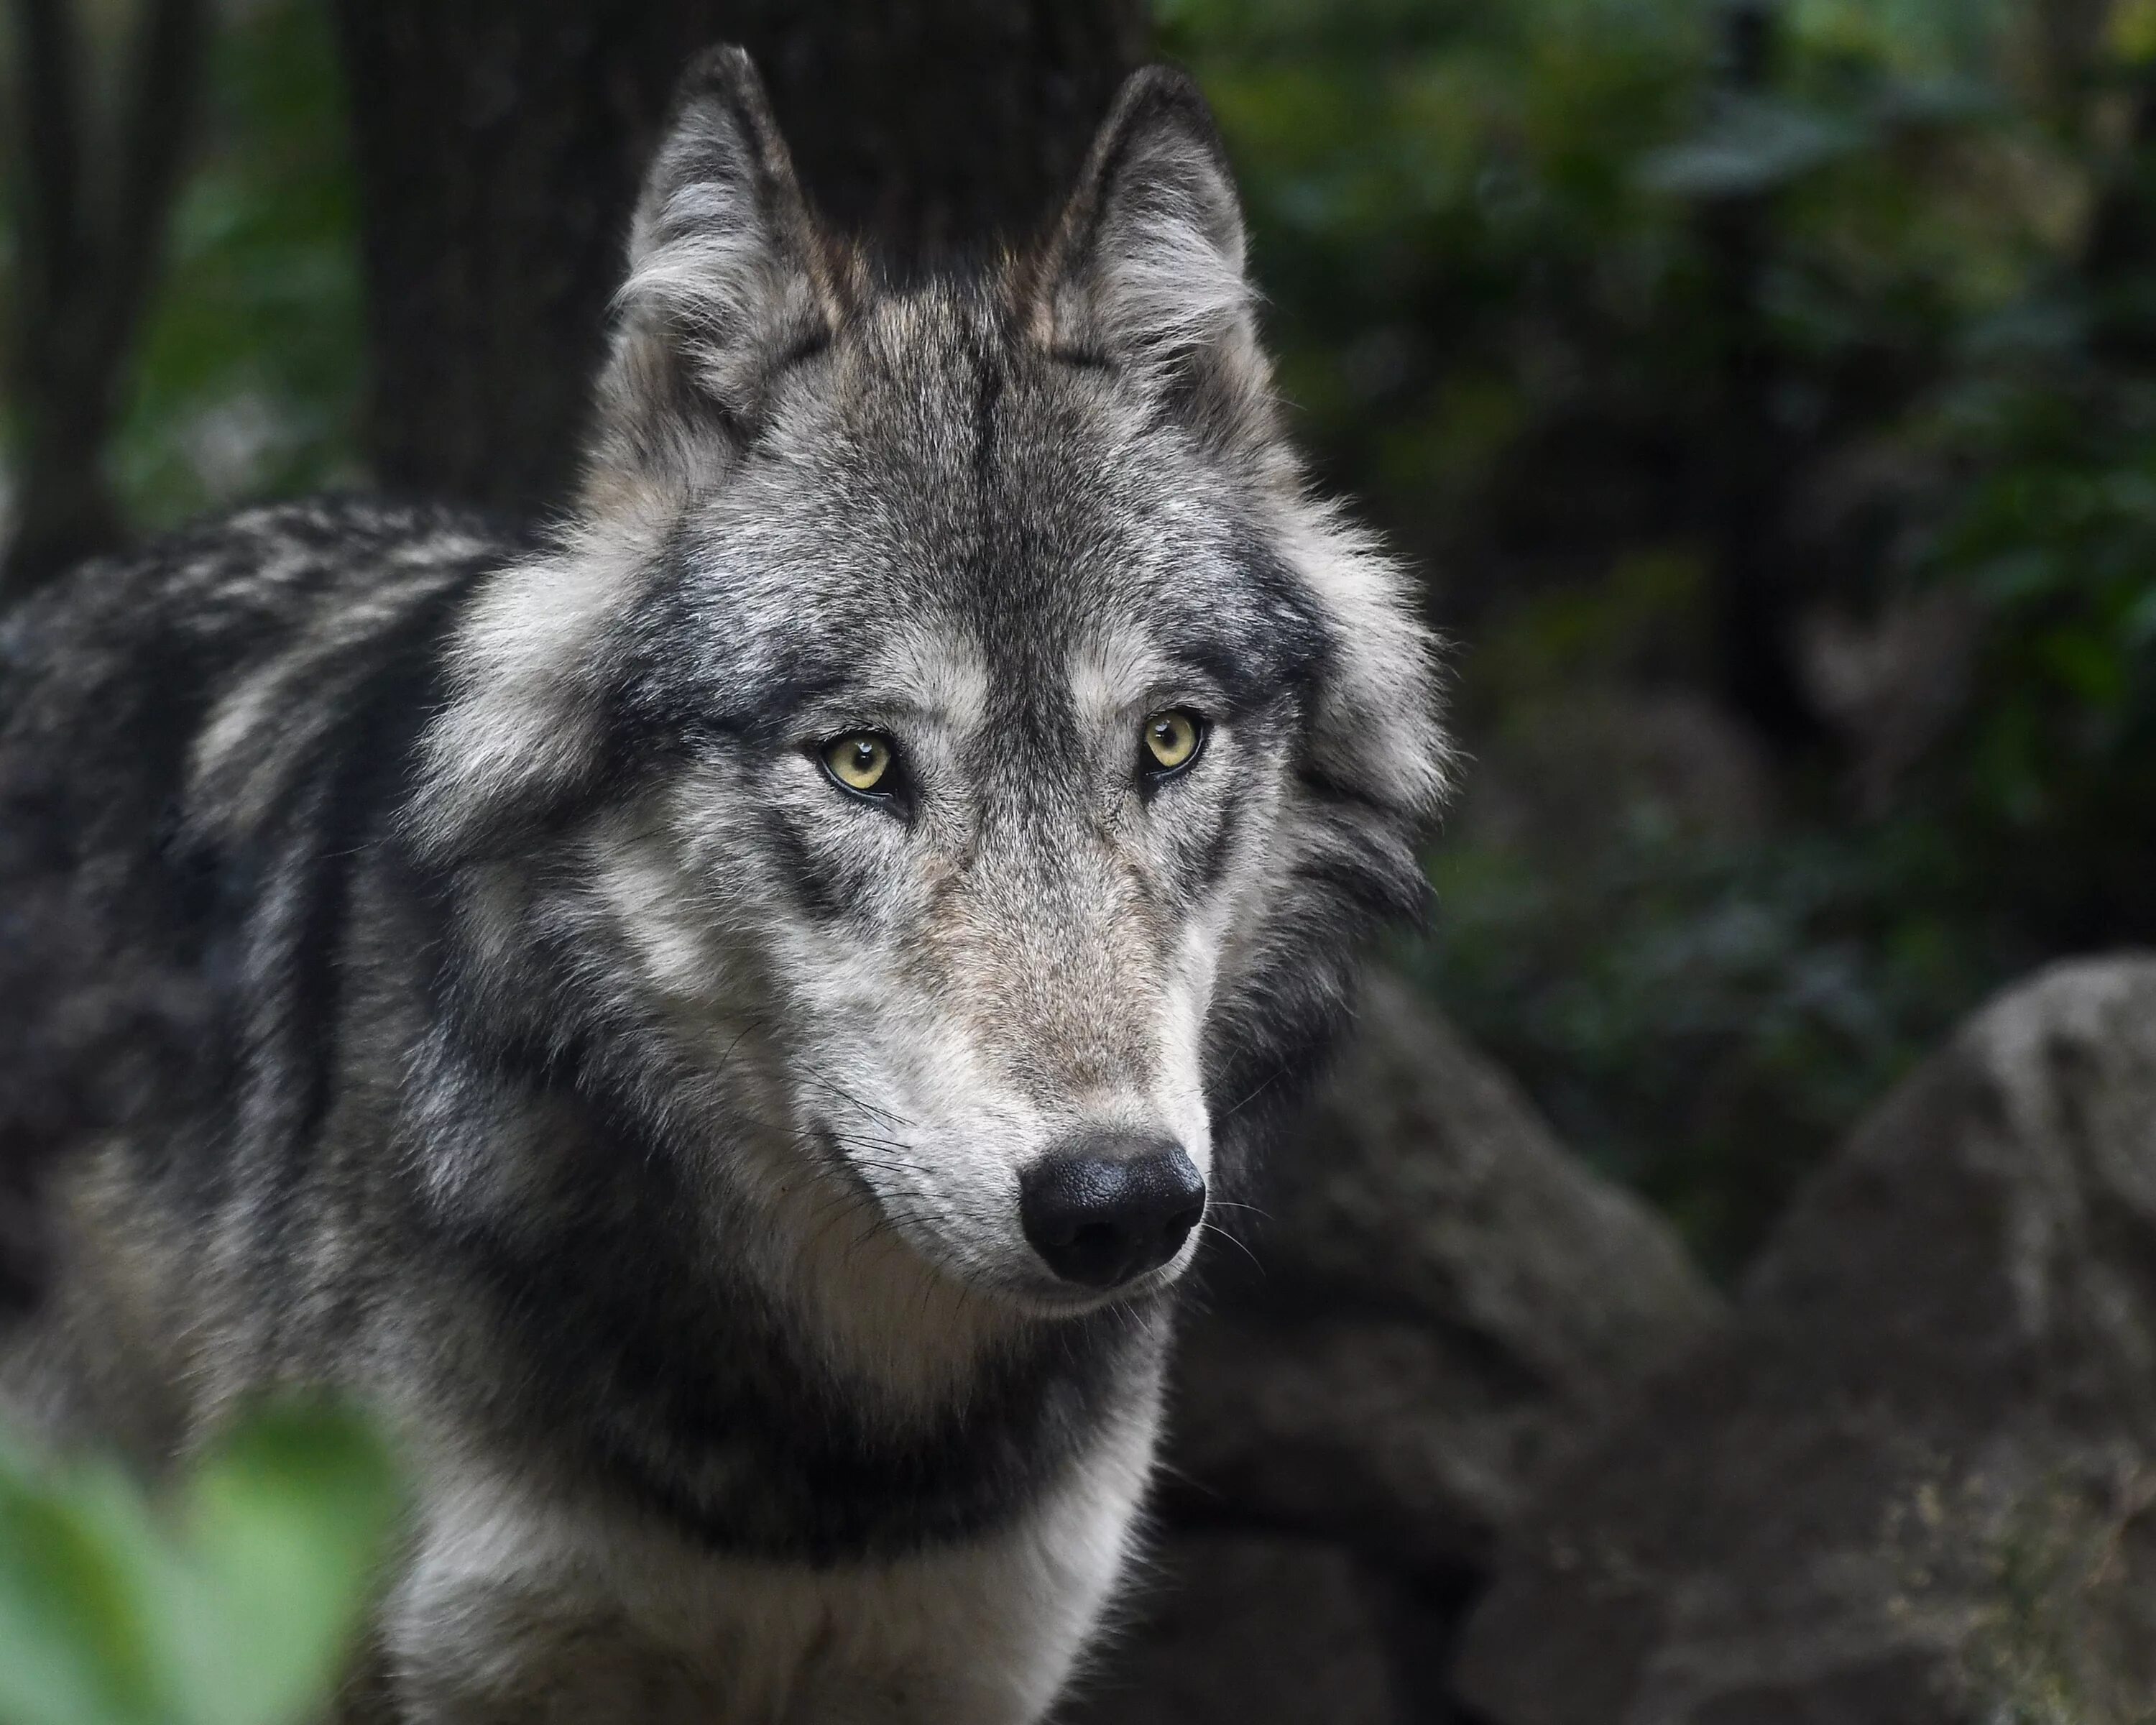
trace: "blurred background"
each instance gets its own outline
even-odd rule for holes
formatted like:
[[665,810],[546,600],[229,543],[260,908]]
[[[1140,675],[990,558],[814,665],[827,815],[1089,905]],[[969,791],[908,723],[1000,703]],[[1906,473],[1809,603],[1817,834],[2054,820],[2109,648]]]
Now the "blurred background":
[[[2156,942],[2156,0],[1181,0],[872,5],[859,1],[9,0],[1,39],[0,328],[8,342],[0,516],[7,593],[25,592],[79,554],[241,501],[375,483],[463,495],[529,517],[567,472],[634,173],[677,66],[701,43],[732,36],[757,50],[815,197],[842,219],[921,253],[1030,225],[1070,173],[1120,74],[1157,53],[1191,66],[1215,105],[1245,194],[1281,384],[1312,460],[1424,574],[1429,612],[1448,634],[1466,791],[1432,856],[1434,929],[1391,954],[1399,1013],[1441,1011],[1550,1141],[1681,1245],[1688,1307],[1710,1328],[1759,1299],[1754,1262],[1848,1132],[1985,997],[2057,958]],[[1555,1702],[1485,1676],[1474,1705],[1443,1676],[1466,1606],[1489,1586],[1507,1518],[1404,1553],[1367,1530],[1390,1499],[1335,1519],[1204,1455],[1177,1522],[1202,1532],[1242,1491],[1255,1526],[1321,1532],[1359,1568],[1296,1573],[1301,1598],[1351,1592],[1384,1650],[1382,1702],[1336,1697],[1332,1717],[1723,1722],[1871,1719],[1859,1690],[1707,1689],[1697,1712],[1583,1675]],[[1958,1720],[2144,1720],[2156,1672],[2062,1676],[2102,1612],[2073,1591],[2057,1625],[2030,1629]],[[1267,1552],[1213,1547],[1208,1574],[1264,1591]],[[1102,1717],[1212,1717],[1198,1698],[1153,1714],[1112,1684]],[[2156,1542],[2139,1508],[2112,1518],[2113,1553]],[[1579,1289],[1583,1312],[1632,1296]]]

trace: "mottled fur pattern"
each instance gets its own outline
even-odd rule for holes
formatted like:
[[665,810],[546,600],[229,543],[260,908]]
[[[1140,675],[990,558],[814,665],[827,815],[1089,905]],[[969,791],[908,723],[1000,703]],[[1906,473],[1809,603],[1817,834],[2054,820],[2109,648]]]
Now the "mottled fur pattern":
[[[1216,1193],[1229,1189],[1344,1013],[1358,941],[1422,901],[1416,849],[1445,779],[1429,643],[1399,574],[1304,485],[1280,433],[1255,331],[1238,206],[1204,105],[1178,74],[1141,73],[1123,92],[1067,212],[1040,248],[965,273],[894,283],[815,223],[745,58],[721,51],[692,74],[640,204],[585,487],[542,543],[517,545],[481,521],[355,501],[257,511],[80,576],[7,628],[5,766],[68,844],[75,911],[106,933],[111,962],[207,978],[218,1007],[213,1070],[165,1118],[105,1134],[63,1181],[59,1286],[11,1354],[13,1390],[57,1432],[123,1441],[151,1466],[183,1452],[237,1400],[277,1387],[334,1385],[382,1407],[411,1450],[421,1501],[351,1710],[378,1719],[1019,1722],[1049,1707],[1124,1565],[1152,1450],[1171,1286],[1194,1250],[1106,1294],[1058,1281],[1019,1224],[1019,1172],[1076,1133],[1174,1138]],[[834,737],[890,737],[901,764],[886,795],[849,793],[819,762]],[[1202,716],[1203,749],[1173,776],[1143,768],[1141,728],[1166,709]]]

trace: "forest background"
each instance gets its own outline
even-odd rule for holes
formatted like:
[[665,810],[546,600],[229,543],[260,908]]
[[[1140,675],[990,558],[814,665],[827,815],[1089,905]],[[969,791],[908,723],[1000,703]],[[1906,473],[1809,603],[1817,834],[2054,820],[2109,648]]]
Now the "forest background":
[[[739,0],[811,179],[848,217],[911,236],[1045,208],[1123,66],[1157,51],[1190,65],[1214,104],[1244,188],[1281,386],[1322,484],[1349,493],[1419,572],[1450,650],[1466,793],[1430,856],[1434,926],[1389,955],[1528,1089],[1572,1147],[1661,1209],[1712,1275],[1732,1286],[1803,1178],[1907,1068],[1989,992],[2058,956],[2156,943],[2156,0],[1011,0],[876,6],[867,0]],[[93,550],[242,502],[372,483],[444,490],[528,510],[557,479],[618,244],[628,156],[712,4],[678,0],[616,10],[659,22],[589,38],[592,0],[7,0],[0,24],[0,605]],[[275,1720],[331,1661],[394,1490],[371,1439],[304,1418],[237,1439],[239,1464],[204,1471],[191,1553],[110,1474],[44,1482],[0,1454],[0,1715],[25,1720]],[[942,130],[916,139],[882,93],[905,82]],[[552,76],[583,92],[551,130],[531,96]],[[0,1201],[0,1295],[14,1243]]]

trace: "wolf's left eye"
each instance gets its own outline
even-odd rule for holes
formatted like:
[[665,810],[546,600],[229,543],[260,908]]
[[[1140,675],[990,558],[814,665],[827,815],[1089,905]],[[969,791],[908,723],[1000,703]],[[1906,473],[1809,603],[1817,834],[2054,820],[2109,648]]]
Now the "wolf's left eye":
[[1140,764],[1142,770],[1156,777],[1175,772],[1189,764],[1199,754],[1207,733],[1204,721],[1196,714],[1183,709],[1173,709],[1152,714],[1144,721],[1142,733],[1143,747]]
[[873,793],[886,787],[891,776],[895,752],[889,739],[874,732],[855,732],[838,738],[824,746],[820,757],[828,773],[844,788],[862,794]]

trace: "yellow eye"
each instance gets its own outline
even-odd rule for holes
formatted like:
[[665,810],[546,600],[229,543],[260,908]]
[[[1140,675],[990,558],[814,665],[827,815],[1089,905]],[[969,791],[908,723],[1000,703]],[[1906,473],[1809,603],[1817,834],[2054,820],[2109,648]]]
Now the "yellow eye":
[[1168,772],[1186,765],[1195,757],[1204,737],[1198,716],[1179,708],[1153,714],[1145,721],[1142,733],[1147,758],[1142,762],[1149,771]]
[[886,737],[870,732],[855,732],[839,738],[826,745],[821,757],[828,770],[840,784],[855,792],[866,793],[875,791],[889,775],[893,758],[891,744]]

